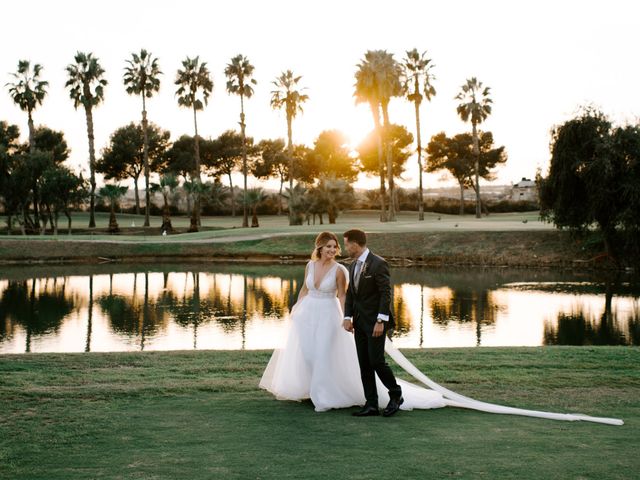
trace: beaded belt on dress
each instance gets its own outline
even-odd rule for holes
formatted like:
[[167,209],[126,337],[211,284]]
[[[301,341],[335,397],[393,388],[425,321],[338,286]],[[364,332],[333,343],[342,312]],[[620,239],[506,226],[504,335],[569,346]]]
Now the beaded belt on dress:
[[326,292],[315,290],[309,290],[309,296],[315,298],[337,298],[335,292]]

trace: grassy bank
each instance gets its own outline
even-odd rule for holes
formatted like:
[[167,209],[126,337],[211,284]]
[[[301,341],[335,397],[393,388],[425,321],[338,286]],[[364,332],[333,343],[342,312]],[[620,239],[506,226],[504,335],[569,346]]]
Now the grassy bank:
[[354,419],[345,410],[316,414],[309,403],[279,402],[256,387],[271,352],[218,352],[214,351],[0,356],[0,479],[151,479],[343,478],[368,479],[406,478],[543,479],[637,479],[637,451],[640,434],[640,351],[636,348],[547,347],[521,348],[444,349],[405,352],[412,361],[435,380],[459,392],[480,399],[522,407],[621,417],[627,425],[620,427],[583,423],[571,423],[489,414],[451,408],[428,411],[403,412],[390,419],[376,418]]
[[[568,233],[555,231],[445,232],[376,232],[368,234],[371,249],[390,260],[392,264],[505,266],[517,267],[608,268],[612,266],[593,246],[572,239]],[[80,262],[97,263],[105,261],[136,262],[177,261],[182,262],[191,260],[206,261],[303,261],[308,259],[316,233],[273,233],[260,238],[228,237],[194,240],[185,239],[166,241],[155,239],[132,242],[121,240],[70,240],[64,237],[57,239],[0,239],[0,263],[54,262]]]

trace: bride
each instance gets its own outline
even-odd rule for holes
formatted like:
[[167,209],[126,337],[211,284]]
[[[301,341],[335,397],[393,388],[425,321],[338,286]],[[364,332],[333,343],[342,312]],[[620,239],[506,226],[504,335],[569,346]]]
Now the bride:
[[[317,412],[363,405],[365,401],[353,334],[343,330],[343,312],[348,279],[348,270],[334,259],[341,251],[336,235],[330,232],[322,232],[317,237],[311,259],[306,265],[303,285],[291,313],[288,335],[284,347],[275,350],[265,370],[259,385],[280,400],[299,401],[310,398]],[[398,379],[404,398],[401,410],[441,408],[447,406],[467,408],[494,413],[522,415],[559,420],[581,420],[618,425],[622,424],[622,420],[587,416],[580,414],[562,414],[519,409],[481,402],[455,393],[435,383],[413,365],[387,340],[385,350],[404,370],[428,388],[421,387]],[[387,391],[381,381],[376,377],[380,408],[385,406],[389,400]]]

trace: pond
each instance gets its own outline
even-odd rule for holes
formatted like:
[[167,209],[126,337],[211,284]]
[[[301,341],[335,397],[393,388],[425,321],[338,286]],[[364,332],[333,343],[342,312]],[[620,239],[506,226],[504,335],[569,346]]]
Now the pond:
[[[272,349],[283,342],[290,310],[302,283],[303,267],[290,265],[202,264],[130,265],[108,264],[97,266],[54,266],[2,267],[0,274],[0,353],[179,350],[190,349]],[[545,270],[481,269],[445,269],[393,268],[392,273],[397,328],[393,335],[394,343],[401,348],[568,345],[640,345],[640,285],[636,278],[626,276],[605,280],[590,275]]]

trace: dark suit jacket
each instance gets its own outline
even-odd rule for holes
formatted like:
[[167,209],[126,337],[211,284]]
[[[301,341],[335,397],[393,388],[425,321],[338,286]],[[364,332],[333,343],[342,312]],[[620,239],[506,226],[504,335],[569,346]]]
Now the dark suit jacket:
[[354,284],[354,272],[356,261],[353,261],[349,267],[349,285],[346,293],[345,306],[345,316],[352,317],[356,328],[363,328],[367,331],[372,332],[379,313],[389,315],[389,321],[385,323],[385,330],[394,328],[395,324],[391,304],[391,287],[388,263],[381,257],[374,254],[370,251],[366,259],[361,273],[357,293]]

